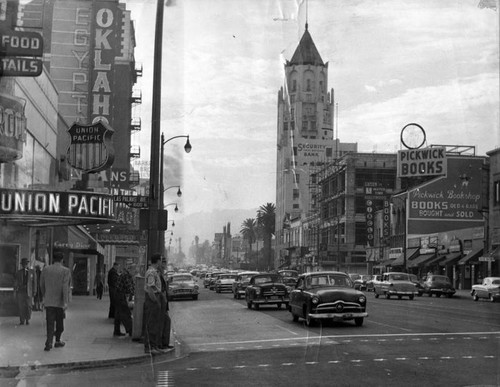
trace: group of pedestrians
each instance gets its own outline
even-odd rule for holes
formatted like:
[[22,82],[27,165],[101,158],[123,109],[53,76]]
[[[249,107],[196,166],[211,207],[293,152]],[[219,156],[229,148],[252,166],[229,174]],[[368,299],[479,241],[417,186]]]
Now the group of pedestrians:
[[[144,343],[145,353],[157,355],[168,349],[173,348],[170,344],[171,319],[169,315],[168,290],[166,275],[166,259],[160,254],[152,254],[150,261],[150,265],[145,274],[145,283],[144,288],[145,294],[143,310],[142,329],[141,335]],[[121,269],[119,263],[115,262],[107,277],[110,299],[110,305],[108,317],[114,319],[114,327],[113,336],[119,336],[132,335],[132,317],[129,305],[135,291],[134,281],[128,267]],[[125,334],[121,330],[122,324],[125,329]]]

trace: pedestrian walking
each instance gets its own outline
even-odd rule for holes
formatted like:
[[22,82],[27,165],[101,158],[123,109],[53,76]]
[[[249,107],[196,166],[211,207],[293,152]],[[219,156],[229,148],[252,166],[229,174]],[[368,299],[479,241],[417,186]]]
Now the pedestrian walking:
[[20,325],[29,325],[29,321],[31,316],[33,297],[36,292],[37,285],[36,284],[36,279],[34,271],[28,267],[29,260],[26,258],[21,258],[21,269],[16,272],[14,287],[14,291],[17,299],[19,316],[20,320]]
[[41,267],[37,264],[35,267],[35,272],[36,290],[34,295],[33,310],[37,311],[41,311],[42,309],[41,304],[42,306],[42,295],[40,287]]
[[160,326],[160,331],[159,335],[160,339],[159,349],[168,349],[173,348],[170,343],[171,319],[169,315],[168,287],[168,282],[166,276],[167,262],[165,258],[162,258],[160,270],[161,290],[161,301]]
[[159,348],[160,342],[159,331],[160,333],[161,309],[161,282],[159,270],[158,270],[161,263],[161,254],[157,253],[151,256],[151,263],[145,275],[145,282],[144,321],[144,338],[145,352],[154,355],[162,354],[162,352]]
[[109,270],[107,278],[108,286],[110,301],[110,305],[108,314],[108,318],[115,318],[115,301],[116,287],[119,276],[119,271],[120,265],[118,262],[114,262],[113,267]]
[[103,274],[100,270],[99,272],[97,272],[94,283],[95,283],[96,295],[98,300],[102,299],[103,292],[104,288],[104,281]]
[[121,332],[121,323],[124,327],[126,332],[129,336],[132,336],[132,314],[129,306],[129,302],[132,298],[135,290],[134,279],[130,273],[129,268],[125,267],[119,277],[117,283],[115,297],[115,310],[114,329],[113,336],[123,336],[126,334]]
[[40,285],[42,293],[44,307],[46,314],[46,328],[47,334],[44,351],[50,351],[53,345],[53,340],[55,335],[55,342],[54,347],[62,347],[66,344],[61,340],[61,336],[64,330],[64,322],[65,314],[69,301],[71,281],[69,269],[63,266],[62,262],[63,258],[63,254],[56,251],[53,255],[53,264],[45,267],[42,271]]

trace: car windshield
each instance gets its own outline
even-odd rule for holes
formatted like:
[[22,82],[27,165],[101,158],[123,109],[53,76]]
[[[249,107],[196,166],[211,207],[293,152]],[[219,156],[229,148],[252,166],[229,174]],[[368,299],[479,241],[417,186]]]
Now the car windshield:
[[495,279],[494,281],[493,279],[491,283],[494,285],[500,285],[500,279]]
[[450,281],[448,277],[444,276],[432,276],[431,280],[435,282],[444,282],[449,283]]
[[351,287],[351,280],[347,277],[342,275],[328,274],[323,274],[321,275],[315,275],[307,277],[306,283],[308,287],[333,287],[331,286],[340,287]]
[[237,275],[220,275],[219,278],[219,279],[223,280],[221,279],[236,279],[237,277]]
[[399,273],[397,274],[393,274],[389,275],[389,280],[392,281],[409,281],[410,279],[408,274],[403,273]]
[[292,277],[298,277],[298,272],[290,271],[286,271],[278,273],[282,276],[287,278]]
[[184,282],[193,280],[194,279],[190,276],[186,275],[184,276],[174,276],[170,278],[172,278],[172,282]]
[[240,278],[241,281],[249,281],[250,279],[253,275],[254,274],[250,274],[246,275],[241,275]]
[[254,282],[255,285],[271,282],[282,282],[281,279],[281,277],[277,275],[271,275],[267,276],[263,276],[255,277]]

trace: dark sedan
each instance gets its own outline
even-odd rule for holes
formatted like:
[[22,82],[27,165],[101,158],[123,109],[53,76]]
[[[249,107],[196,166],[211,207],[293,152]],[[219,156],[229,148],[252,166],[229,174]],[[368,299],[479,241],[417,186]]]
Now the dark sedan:
[[362,326],[364,318],[368,316],[366,310],[367,300],[364,294],[360,291],[354,289],[352,280],[345,273],[337,272],[328,272],[313,272],[304,274],[299,277],[296,287],[290,294],[290,300],[288,308],[292,315],[293,321],[297,321],[301,318],[305,319],[307,326],[311,325],[316,320],[320,320],[329,319],[335,321],[344,321],[353,320],[357,326]]
[[423,283],[422,286],[422,290],[423,294],[428,294],[430,298],[433,294],[437,297],[444,295],[450,298],[454,295],[456,291],[453,287],[450,280],[447,276],[441,275],[429,275]]
[[248,309],[251,309],[253,305],[255,309],[259,309],[260,305],[267,304],[276,304],[279,309],[282,304],[288,305],[289,300],[287,286],[283,283],[283,279],[281,275],[268,273],[270,274],[260,274],[252,276],[248,285],[245,291],[245,297]]

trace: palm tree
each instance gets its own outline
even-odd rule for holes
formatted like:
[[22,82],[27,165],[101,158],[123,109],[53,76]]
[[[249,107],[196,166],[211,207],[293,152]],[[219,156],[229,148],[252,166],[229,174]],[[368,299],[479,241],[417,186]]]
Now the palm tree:
[[260,229],[261,233],[264,243],[264,256],[266,259],[268,271],[275,267],[272,263],[273,259],[272,254],[271,244],[272,238],[275,232],[275,212],[276,208],[274,203],[268,203],[259,207],[257,214],[257,223]]
[[256,219],[252,218],[248,218],[243,221],[240,232],[242,235],[243,239],[247,240],[250,247],[250,253],[246,258],[248,259],[251,254],[252,243],[256,240],[257,234],[257,224]]

